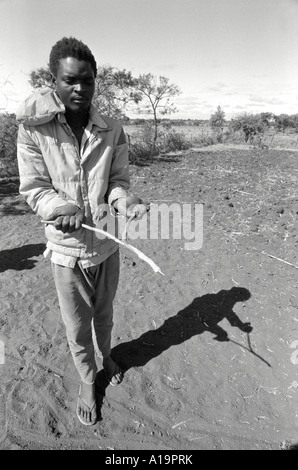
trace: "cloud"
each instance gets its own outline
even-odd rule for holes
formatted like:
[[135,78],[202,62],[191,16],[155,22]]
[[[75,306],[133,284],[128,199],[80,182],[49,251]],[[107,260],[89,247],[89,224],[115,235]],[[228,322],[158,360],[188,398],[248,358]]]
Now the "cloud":
[[273,105],[286,104],[286,102],[277,98],[273,97],[268,97],[252,94],[248,96],[249,101],[251,101],[256,104],[266,104]]
[[246,108],[250,108],[263,107],[264,103],[247,103],[246,106]]
[[225,64],[224,63],[217,60],[213,60],[211,64],[211,67],[214,69],[222,68]]
[[225,80],[221,81],[215,81],[206,86],[206,82],[202,83],[197,89],[193,89],[191,94],[183,93],[175,99],[175,104],[178,112],[173,115],[173,118],[194,119],[210,119],[210,117],[216,110],[219,104],[226,115],[227,120],[238,114],[246,112],[254,114],[262,112],[271,112],[275,114],[287,113],[288,114],[294,114],[298,112],[298,94],[294,81],[285,84],[277,82],[270,82],[270,85],[259,84],[252,81],[237,83]]
[[265,78],[269,76],[266,74],[253,74],[252,77],[255,78]]
[[207,91],[215,92],[222,91],[226,88],[228,88],[228,85],[224,83],[220,82],[218,82],[215,86],[209,87],[208,86]]
[[173,118],[177,117],[185,119],[209,119],[211,114],[216,108],[216,106],[208,100],[209,99],[205,96],[206,99],[201,99],[200,96],[187,95],[185,96],[181,96],[176,98],[175,102],[178,112],[173,115]]
[[135,74],[151,73],[154,75],[161,75],[165,74],[165,75],[178,69],[179,65],[176,63],[163,63],[165,64],[158,63],[160,64],[154,63],[139,63],[137,69],[136,67],[132,68],[132,72]]
[[203,102],[196,96],[179,96],[181,97],[177,97],[175,101],[176,101],[177,105],[179,104],[179,106],[187,106],[195,104],[200,104]]
[[157,64],[156,69],[159,70],[171,71],[177,68],[177,64],[171,63],[169,64],[158,65]]
[[234,104],[233,109],[240,110],[244,110],[248,107],[247,106],[241,105],[235,105]]

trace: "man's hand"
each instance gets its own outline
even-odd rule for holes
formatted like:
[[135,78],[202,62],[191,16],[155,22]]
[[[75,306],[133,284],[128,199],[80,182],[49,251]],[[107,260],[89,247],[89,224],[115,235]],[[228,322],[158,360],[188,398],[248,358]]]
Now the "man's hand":
[[135,219],[141,219],[150,209],[149,203],[144,203],[139,197],[135,196],[129,196],[127,197],[122,197],[117,200],[114,204],[114,208],[118,211],[118,213],[127,217],[127,218],[131,218],[134,214]]
[[132,218],[130,217],[134,216],[133,218],[137,219],[141,219],[149,210],[149,205],[146,205],[142,203],[140,204],[134,204],[128,207],[126,211],[126,217],[128,218]]
[[82,210],[76,206],[72,204],[66,204],[65,206],[59,207],[55,210],[54,216],[55,220],[54,226],[57,230],[61,230],[64,233],[70,233],[81,228],[81,225],[84,219],[84,214]]

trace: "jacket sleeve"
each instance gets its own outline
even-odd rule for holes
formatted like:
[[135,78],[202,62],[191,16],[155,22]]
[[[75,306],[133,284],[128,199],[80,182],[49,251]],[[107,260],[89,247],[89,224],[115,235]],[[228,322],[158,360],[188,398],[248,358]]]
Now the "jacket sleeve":
[[110,205],[117,199],[121,197],[127,197],[130,184],[129,169],[128,146],[125,136],[123,128],[121,128],[120,136],[115,147],[110,171],[109,184],[107,194],[107,200]]
[[28,130],[25,125],[20,124],[18,133],[17,150],[17,154],[20,182],[19,192],[25,199],[35,213],[45,220],[52,220],[55,216],[55,209],[66,205],[66,200],[58,194],[54,188],[46,165],[41,150],[33,140]]

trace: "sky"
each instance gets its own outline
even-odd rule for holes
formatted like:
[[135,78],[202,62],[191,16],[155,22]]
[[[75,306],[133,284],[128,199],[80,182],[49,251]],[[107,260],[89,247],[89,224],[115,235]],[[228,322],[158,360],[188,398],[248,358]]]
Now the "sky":
[[48,64],[49,54],[53,45],[64,36],[73,36],[87,44],[95,56],[98,66],[108,64],[120,69],[130,70],[134,76],[146,73],[165,76],[182,91],[174,101],[178,110],[171,118],[194,119],[209,119],[220,105],[228,120],[244,112],[253,113],[265,112],[294,114],[298,112],[298,0],[0,0],[0,111],[15,112],[19,104],[32,90],[28,82],[30,71]]

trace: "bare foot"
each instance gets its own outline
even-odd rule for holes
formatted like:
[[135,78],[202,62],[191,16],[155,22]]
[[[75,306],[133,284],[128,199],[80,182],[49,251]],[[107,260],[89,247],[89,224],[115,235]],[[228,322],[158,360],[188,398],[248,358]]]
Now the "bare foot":
[[115,386],[120,384],[123,380],[124,374],[120,367],[115,363],[111,357],[112,356],[109,356],[103,359],[103,366],[105,373],[107,379],[112,386]]
[[97,417],[96,409],[95,392],[95,387],[94,383],[92,384],[88,384],[81,382],[79,390],[79,394],[77,404],[77,414],[78,418],[82,424],[87,425],[92,425],[96,423]]

